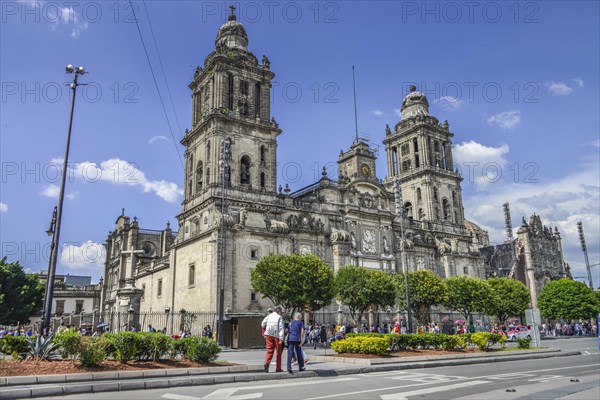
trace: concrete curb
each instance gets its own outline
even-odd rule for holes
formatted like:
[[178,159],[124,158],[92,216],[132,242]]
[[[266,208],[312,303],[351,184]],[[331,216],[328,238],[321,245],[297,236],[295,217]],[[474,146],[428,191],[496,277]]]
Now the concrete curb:
[[[292,374],[284,373],[265,373],[262,366],[236,366],[232,370],[224,371],[233,367],[224,367],[180,369],[181,374],[177,375],[173,373],[150,377],[143,374],[130,374],[119,376],[121,373],[76,374],[77,378],[73,379],[73,375],[61,375],[64,379],[49,384],[49,375],[40,382],[37,377],[9,377],[1,379],[11,379],[11,384],[2,386],[0,393],[2,399],[14,399],[59,396],[74,394],[165,388],[184,386],[206,385],[241,382],[261,381],[318,377],[328,377],[386,371],[464,365],[495,362],[514,361],[526,359],[537,359],[581,355],[579,351],[566,352],[554,351],[533,351],[526,354],[511,354],[500,356],[476,357],[455,359],[435,360],[422,360],[418,362],[392,363],[387,364],[345,368],[337,370],[329,369],[312,370]],[[91,374],[91,379],[87,381],[78,380]]]
[[152,370],[118,371],[59,375],[19,376],[4,377],[0,378],[0,387],[20,386],[42,384],[68,383],[77,382],[91,382],[111,380],[130,380],[146,378],[190,376],[233,373],[262,372],[264,370],[262,365],[236,365],[232,366],[193,368],[158,369]]
[[517,352],[510,351],[502,353],[486,353],[464,354],[456,354],[425,356],[416,356],[397,358],[358,358],[315,355],[310,358],[315,361],[367,365],[400,364],[414,362],[439,360],[474,359],[494,357],[504,357],[516,355],[526,355],[537,354],[556,353],[562,351],[557,348],[549,348],[538,350],[521,350]]

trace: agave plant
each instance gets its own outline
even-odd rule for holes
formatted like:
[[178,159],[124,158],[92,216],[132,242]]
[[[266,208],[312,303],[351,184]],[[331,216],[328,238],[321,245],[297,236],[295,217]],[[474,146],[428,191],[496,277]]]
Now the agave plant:
[[59,358],[59,355],[54,352],[58,348],[58,344],[52,342],[52,335],[49,335],[46,339],[42,335],[38,335],[34,340],[28,339],[29,349],[29,357],[39,360],[50,360],[54,359]]

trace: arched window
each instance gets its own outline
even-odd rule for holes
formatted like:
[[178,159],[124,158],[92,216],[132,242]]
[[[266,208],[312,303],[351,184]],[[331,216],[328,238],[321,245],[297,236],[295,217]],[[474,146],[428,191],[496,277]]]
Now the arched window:
[[444,220],[448,220],[450,217],[450,205],[447,199],[445,197],[442,202],[443,212],[443,216]]
[[457,205],[457,196],[455,191],[452,191],[452,201],[453,205]]
[[407,201],[404,205],[404,211],[407,218],[412,219],[413,219],[413,210],[412,203],[408,202]]
[[192,197],[193,195],[192,188],[193,190],[193,183],[191,178],[188,183],[188,197]]
[[207,141],[206,148],[206,159],[207,163],[209,163],[211,159],[211,145],[210,141]]
[[189,174],[191,175],[193,173],[194,163],[194,159],[193,154],[190,154],[189,159]]
[[202,161],[198,161],[198,163],[196,169],[196,193],[199,193],[203,188],[203,165]]
[[266,149],[264,145],[260,147],[260,160],[261,164],[265,164],[266,162]]
[[397,149],[395,146],[392,150],[392,175],[395,176],[398,174],[398,160]]
[[416,190],[416,198],[417,202],[418,202],[422,201],[422,197],[421,190],[422,189],[418,188]]
[[245,155],[241,158],[240,163],[240,183],[243,184],[250,184],[251,182],[250,171],[250,167],[251,161],[249,156]]
[[210,171],[210,167],[207,167],[206,175],[206,179],[207,187],[210,183],[210,178],[211,180]]
[[261,172],[260,177],[260,185],[262,189],[264,189],[266,185],[266,174],[263,172]]

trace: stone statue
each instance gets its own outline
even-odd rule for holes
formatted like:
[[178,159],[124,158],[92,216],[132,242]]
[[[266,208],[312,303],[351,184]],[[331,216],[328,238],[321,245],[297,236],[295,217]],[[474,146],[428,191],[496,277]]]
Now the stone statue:
[[355,234],[353,231],[350,235],[351,244],[351,248],[356,250],[357,246]]
[[262,58],[262,65],[264,69],[270,69],[270,62],[266,55],[263,55]]
[[385,235],[383,238],[383,250],[384,254],[388,254],[390,252],[390,248],[387,237]]
[[390,129],[388,124],[386,124],[386,135],[391,135],[391,129]]

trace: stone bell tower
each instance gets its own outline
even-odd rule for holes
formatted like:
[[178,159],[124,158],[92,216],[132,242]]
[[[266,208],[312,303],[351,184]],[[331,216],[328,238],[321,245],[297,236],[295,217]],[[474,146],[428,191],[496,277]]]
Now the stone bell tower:
[[281,132],[270,114],[270,95],[271,81],[275,75],[270,69],[270,62],[264,55],[260,65],[254,54],[248,50],[248,37],[244,26],[237,20],[233,11],[219,30],[215,42],[215,50],[206,57],[203,67],[197,67],[193,81],[189,86],[192,92],[192,129],[187,131],[182,143],[186,148],[185,159],[184,210],[189,202],[210,192],[211,188],[220,186],[219,155],[222,140],[230,140],[232,154],[227,175],[227,187],[245,190],[253,190],[275,194],[276,178],[276,137]]
[[393,131],[386,126],[386,137],[383,142],[386,146],[388,177],[385,182],[388,190],[393,191],[393,183],[397,176],[401,178],[405,212],[407,217],[415,220],[454,225],[464,227],[464,214],[460,184],[462,179],[459,173],[454,171],[452,151],[452,137],[447,120],[441,125],[436,117],[429,114],[429,104],[425,95],[417,91],[415,86],[411,86],[410,92],[403,100],[401,109],[402,119],[395,126]]

